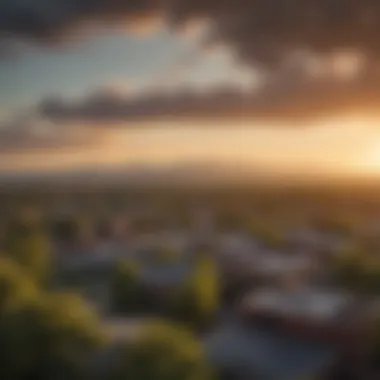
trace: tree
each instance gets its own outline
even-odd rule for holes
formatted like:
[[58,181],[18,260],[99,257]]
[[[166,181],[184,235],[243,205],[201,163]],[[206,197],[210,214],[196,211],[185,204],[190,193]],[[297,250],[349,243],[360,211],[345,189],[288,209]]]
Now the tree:
[[361,283],[361,288],[368,293],[375,294],[379,294],[380,290],[380,267],[378,262],[369,261],[363,264],[361,272],[362,276]]
[[157,264],[159,265],[163,264],[164,265],[171,264],[179,261],[179,252],[173,247],[169,246],[165,246],[160,248],[156,255],[157,255]]
[[78,225],[77,221],[72,218],[69,218],[60,218],[56,220],[51,220],[49,223],[50,231],[53,237],[58,241],[62,243],[71,243],[77,239],[79,233],[78,229]]
[[273,249],[282,248],[285,244],[285,238],[278,230],[274,225],[270,226],[266,226],[258,223],[255,223],[251,226],[250,231],[251,235],[256,239],[257,239],[266,247]]
[[181,320],[193,326],[197,326],[202,327],[210,322],[215,315],[219,307],[220,297],[220,289],[219,276],[216,264],[210,257],[203,257],[198,260],[193,273],[184,283],[177,292],[174,302],[174,315]]
[[33,280],[40,284],[46,282],[50,273],[51,248],[49,239],[41,224],[33,220],[33,221],[18,219],[11,222],[7,229],[4,243],[5,253],[19,264]]
[[56,379],[58,375],[70,379],[83,379],[89,372],[88,364],[92,354],[103,342],[103,336],[97,318],[78,296],[67,294],[50,294],[41,295],[32,302],[2,314],[0,321],[0,353],[2,362],[0,368],[0,378],[16,380],[44,380]]
[[123,260],[117,264],[111,279],[110,290],[112,307],[117,311],[123,313],[136,310],[139,303],[140,288],[139,279],[139,269],[136,263],[131,261]]
[[96,317],[80,298],[72,294],[50,293],[42,292],[20,266],[9,258],[0,258],[0,379],[9,380],[56,379],[57,373],[72,379],[77,376],[82,379],[86,369],[86,361],[92,350],[96,348],[102,341],[102,333]]
[[66,215],[57,219],[51,220],[49,224],[51,233],[54,238],[61,243],[66,244],[72,244],[80,242],[85,242],[91,239],[95,234],[95,230],[94,221],[90,217],[83,215]]
[[123,361],[116,372],[115,380],[125,380],[129,379],[140,380],[207,380],[211,379],[211,371],[206,361],[202,346],[191,332],[183,328],[183,327],[162,322],[151,322],[144,326],[138,338],[128,346],[125,352]]
[[369,333],[367,337],[367,342],[369,345],[369,358],[372,366],[378,370],[380,367],[380,315],[375,315],[374,318],[373,322],[369,329]]
[[342,251],[337,254],[334,261],[333,265],[333,269],[334,275],[337,281],[341,284],[351,289],[359,290],[363,287],[364,269],[364,256],[361,252],[354,248],[350,248]]
[[6,313],[19,308],[33,301],[38,296],[38,291],[31,279],[25,275],[24,271],[14,262],[8,258],[2,257],[0,260],[0,318]]

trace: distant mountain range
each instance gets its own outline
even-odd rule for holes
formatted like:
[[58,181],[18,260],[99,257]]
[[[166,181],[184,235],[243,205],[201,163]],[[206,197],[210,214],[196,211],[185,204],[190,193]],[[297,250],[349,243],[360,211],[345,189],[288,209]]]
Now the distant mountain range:
[[150,165],[138,164],[122,166],[91,168],[80,168],[62,171],[37,172],[7,173],[0,174],[0,183],[5,184],[15,184],[22,183],[26,184],[41,183],[59,184],[63,185],[80,184],[91,186],[92,185],[121,184],[177,184],[239,181],[252,176],[252,171],[241,165],[226,165],[211,163],[187,163],[183,164],[163,165]]
[[[154,165],[139,164],[92,168],[85,167],[66,170],[43,172],[0,173],[0,186],[40,186],[81,187],[100,187],[128,185],[135,186],[192,186],[234,184],[238,185],[261,184],[270,184],[283,186],[287,184],[309,184],[314,185],[318,184],[325,185],[346,183],[350,184],[359,182],[349,177],[336,177],[323,172],[306,174],[294,173],[272,173],[254,166],[235,163],[224,164],[219,162],[192,162],[188,163],[165,165]],[[360,183],[364,184],[379,183],[373,179],[361,179]]]

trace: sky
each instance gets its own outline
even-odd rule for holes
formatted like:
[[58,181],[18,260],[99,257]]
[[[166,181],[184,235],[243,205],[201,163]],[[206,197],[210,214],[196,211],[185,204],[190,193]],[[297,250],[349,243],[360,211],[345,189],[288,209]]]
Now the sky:
[[41,0],[26,2],[5,0],[0,6],[0,172],[15,172],[74,169],[79,166],[135,164],[176,164],[194,162],[235,162],[276,173],[343,175],[380,175],[380,133],[377,107],[380,94],[377,48],[374,43],[377,38],[376,22],[380,20],[380,5],[367,1],[360,6],[355,2],[336,2],[305,0],[302,7],[296,1],[270,0],[271,8],[266,1],[222,3],[179,0],[109,1],[98,0],[91,6],[84,0],[52,0],[50,4]]

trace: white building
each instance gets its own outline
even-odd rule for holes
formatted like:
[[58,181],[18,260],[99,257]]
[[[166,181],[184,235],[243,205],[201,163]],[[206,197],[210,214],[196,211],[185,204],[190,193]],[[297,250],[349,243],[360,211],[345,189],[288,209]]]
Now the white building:
[[242,302],[242,310],[246,313],[260,314],[281,316],[288,319],[298,319],[321,322],[327,322],[332,321],[337,318],[350,308],[353,304],[354,300],[353,296],[344,292],[307,287],[303,287],[292,290],[283,290],[267,288],[261,289],[246,296]]
[[218,243],[218,258],[223,271],[228,276],[250,278],[266,282],[266,281],[280,283],[287,282],[289,278],[301,280],[308,280],[319,268],[319,264],[315,256],[306,252],[289,253],[278,250],[270,250],[260,247],[258,243],[252,238],[239,234],[229,234],[219,238]]

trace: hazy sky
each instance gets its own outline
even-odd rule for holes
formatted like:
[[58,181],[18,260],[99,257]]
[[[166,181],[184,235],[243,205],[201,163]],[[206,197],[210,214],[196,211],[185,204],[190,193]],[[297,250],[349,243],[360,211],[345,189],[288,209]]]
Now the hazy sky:
[[[280,41],[292,38],[279,30],[273,35],[276,26],[270,23],[262,25],[263,41],[258,40],[256,45],[246,46],[252,32],[246,25],[244,38],[232,34],[216,16],[199,19],[174,30],[159,13],[152,18],[140,18],[140,13],[129,5],[119,11],[129,16],[121,24],[113,9],[109,15],[107,6],[98,14],[94,11],[94,27],[78,5],[78,16],[66,12],[69,1],[55,0],[47,12],[51,25],[38,18],[42,2],[36,0],[28,11],[42,25],[23,22],[8,0],[6,9],[13,17],[6,22],[0,15],[0,32],[9,32],[9,38],[0,37],[0,117],[3,127],[0,131],[0,170],[10,170],[70,168],[80,165],[136,163],[173,163],[206,161],[239,162],[275,172],[297,171],[302,174],[308,172],[380,174],[380,132],[377,115],[372,109],[380,96],[369,83],[376,82],[375,76],[360,77],[363,60],[358,51],[368,47],[365,39],[344,55],[324,55],[322,60],[309,53],[292,60],[268,73],[268,58],[263,59],[265,70],[260,65],[251,63],[251,58],[263,50],[279,52]],[[45,35],[55,35],[55,21],[59,14],[62,25],[58,32],[66,35],[64,41],[44,43]],[[221,36],[217,42],[204,44],[214,21]],[[333,48],[346,47],[343,42],[354,42],[353,36],[347,34],[344,40],[335,41]],[[237,7],[234,14],[238,26],[248,16]],[[292,44],[286,45],[298,52],[302,42],[293,36]],[[316,48],[316,42],[311,38],[305,41],[310,48]],[[323,37],[324,29],[320,28],[321,44],[331,44]],[[66,28],[66,24],[80,25],[79,29]],[[112,21],[101,23],[104,14]]]

